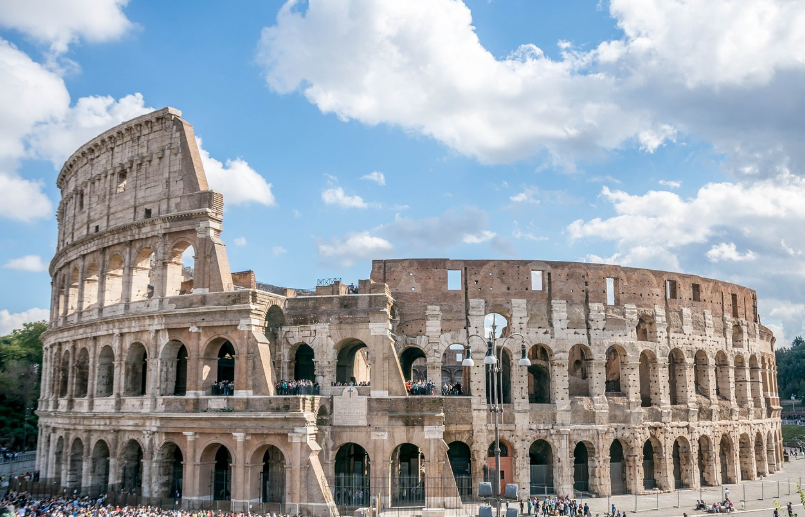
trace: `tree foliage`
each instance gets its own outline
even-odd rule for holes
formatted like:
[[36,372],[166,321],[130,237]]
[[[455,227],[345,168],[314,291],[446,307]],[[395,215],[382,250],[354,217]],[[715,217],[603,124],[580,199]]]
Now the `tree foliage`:
[[791,395],[796,395],[797,399],[802,399],[805,395],[805,339],[798,335],[793,341],[790,347],[777,349],[775,353],[778,373],[778,377],[779,395],[782,401],[790,399]]
[[24,323],[23,328],[14,330],[10,335],[0,337],[0,445],[16,449],[23,449],[23,439],[29,450],[36,444],[37,430],[36,402],[39,396],[39,386],[43,355],[40,335],[48,328],[45,322]]

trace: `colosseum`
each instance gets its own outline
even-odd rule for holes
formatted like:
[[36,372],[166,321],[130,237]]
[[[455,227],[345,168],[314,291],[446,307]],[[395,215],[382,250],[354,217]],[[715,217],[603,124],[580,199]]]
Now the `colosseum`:
[[[367,505],[449,508],[477,498],[479,481],[496,478],[519,486],[520,494],[624,494],[712,486],[767,476],[783,466],[773,334],[760,323],[753,289],[696,276],[608,265],[530,260],[395,259],[373,261],[369,278],[352,285],[325,281],[309,292],[258,283],[252,271],[231,272],[222,236],[223,196],[209,189],[191,126],[171,107],[123,123],[85,144],[67,160],[56,180],[62,196],[58,211],[58,245],[50,267],[53,289],[49,329],[45,332],[37,463],[41,478],[56,486],[93,493],[110,492],[179,499],[184,506],[219,500],[237,510],[257,503],[287,507],[304,514],[331,515]],[[490,399],[501,396],[499,473],[492,457],[494,430]],[[497,357],[498,387],[489,389],[489,347]]]

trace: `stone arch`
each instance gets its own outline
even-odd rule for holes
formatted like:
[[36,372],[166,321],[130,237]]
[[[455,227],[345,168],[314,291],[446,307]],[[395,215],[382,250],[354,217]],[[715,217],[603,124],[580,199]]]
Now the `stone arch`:
[[473,484],[472,479],[472,456],[470,447],[465,443],[461,441],[454,441],[449,444],[447,453],[451,469],[461,498],[466,499],[472,497]]
[[62,484],[62,470],[64,455],[64,440],[63,436],[59,436],[57,440],[56,445],[53,452],[54,462],[54,467],[53,478],[57,483]]
[[68,392],[70,368],[70,351],[66,349],[62,355],[59,374],[59,397],[63,398],[68,396]]
[[411,443],[403,443],[395,447],[391,455],[391,470],[390,474],[391,490],[391,504],[396,507],[415,506],[424,506],[427,488],[424,473],[425,454],[420,447]]
[[500,437],[499,441],[500,449],[500,473],[496,475],[495,452],[495,441],[492,441],[487,449],[487,465],[488,478],[493,484],[493,490],[494,492],[496,479],[500,481],[499,487],[501,491],[506,484],[513,483],[514,476],[513,467],[513,455],[515,448],[506,440]]
[[469,395],[470,383],[465,381],[471,374],[471,367],[464,367],[462,363],[464,359],[465,346],[461,344],[455,343],[449,346],[442,355],[441,366],[441,379],[442,385],[447,385],[452,390],[446,394],[453,395]]
[[739,323],[735,323],[732,328],[732,346],[734,347],[743,348],[744,344],[744,334],[742,326]]
[[147,350],[143,344],[138,342],[134,342],[129,345],[125,363],[124,392],[124,396],[144,396],[147,392],[148,360]]
[[280,335],[280,330],[285,324],[285,316],[282,309],[279,305],[274,304],[269,306],[266,312],[265,319],[265,334],[268,339],[276,342]]
[[114,378],[115,372],[114,367],[115,357],[111,346],[107,345],[101,348],[98,358],[96,378],[96,397],[107,397],[113,395],[114,387]]
[[147,300],[153,297],[156,274],[156,254],[150,246],[142,247],[136,254],[134,261],[130,268],[131,282],[131,292],[130,297],[131,301]]
[[721,484],[737,483],[737,476],[735,470],[735,464],[733,454],[733,448],[732,441],[729,435],[726,433],[722,435],[719,444],[719,452]]
[[578,441],[574,447],[572,460],[573,462],[573,487],[575,491],[584,492],[590,492],[590,467],[589,469],[591,451],[595,452],[591,443],[584,441]]
[[205,391],[210,390],[219,395],[234,394],[234,390],[230,388],[222,388],[219,382],[238,387],[236,365],[239,355],[235,343],[223,336],[218,336],[209,340],[204,349],[204,353],[202,357],[202,387]]
[[98,302],[99,280],[99,265],[97,261],[93,260],[87,266],[85,272],[83,283],[83,305],[82,310],[92,309],[96,307]]
[[116,305],[122,301],[123,280],[124,260],[122,256],[118,253],[113,253],[108,260],[107,267],[104,276],[104,306]]
[[166,283],[166,296],[173,296],[186,294],[190,294],[193,290],[194,285],[195,251],[195,246],[189,240],[182,238],[173,243],[168,254],[168,259],[166,263],[165,281]]
[[103,494],[108,492],[110,460],[110,450],[107,442],[102,439],[98,439],[94,444],[91,455],[90,476],[90,483],[93,493],[91,495]]
[[742,355],[738,354],[734,359],[735,394],[737,405],[742,408],[748,407],[750,398],[750,385],[748,377],[747,365]]
[[683,352],[680,349],[676,348],[670,351],[668,358],[668,373],[669,383],[670,405],[687,404],[687,376],[686,372],[687,366]]
[[70,449],[70,452],[68,460],[68,469],[65,486],[72,488],[80,488],[82,484],[83,456],[84,456],[84,446],[83,441],[77,437],[73,439]]
[[400,355],[400,363],[405,381],[416,381],[427,380],[427,356],[424,350],[419,347],[411,345],[405,348]]
[[694,387],[696,395],[709,399],[710,397],[709,359],[706,353],[702,350],[697,350],[694,356]]
[[698,440],[698,465],[700,480],[700,486],[715,486],[719,484],[715,473],[715,459],[710,438],[706,435],[701,435]]
[[773,437],[772,431],[768,431],[766,439],[766,457],[768,472],[772,473],[776,472],[777,468],[777,458],[775,444]]
[[229,450],[225,445],[215,442],[207,445],[203,450],[200,457],[199,482],[199,486],[200,496],[214,500],[221,501],[226,501],[231,500],[232,456]]
[[651,436],[644,443],[642,449],[643,483],[643,489],[648,490],[656,488],[663,489],[662,484],[657,482],[663,480],[663,456],[662,445],[655,437]]
[[163,498],[181,499],[183,492],[184,455],[180,447],[175,442],[167,441],[161,445],[157,452],[155,464],[152,468],[153,484],[154,489],[153,496]]
[[624,450],[624,444],[621,440],[616,438],[612,442],[609,449],[610,492],[611,495],[621,495],[627,493],[626,474],[626,468]]
[[180,340],[172,339],[165,344],[162,349],[160,355],[160,395],[165,396],[186,396],[187,388],[188,358],[188,349]]
[[57,291],[57,312],[56,317],[61,317],[64,313],[66,306],[67,281],[66,276],[62,271],[59,276]]
[[249,482],[247,497],[252,500],[258,499],[264,503],[285,503],[286,481],[285,475],[286,465],[285,453],[274,444],[262,444],[251,455],[251,460],[247,468],[250,469]]
[[749,359],[751,392],[753,404],[755,408],[763,408],[763,396],[760,367],[756,355],[752,354]]
[[69,278],[69,283],[67,286],[67,314],[69,315],[75,312],[79,308],[78,299],[80,280],[80,273],[77,265],[72,267]]
[[691,448],[688,439],[680,435],[674,440],[672,452],[672,460],[675,489],[686,488],[691,488],[694,484],[694,467]]
[[586,345],[576,344],[570,350],[568,354],[568,372],[569,396],[590,396],[590,382],[592,354],[590,350]]
[[123,445],[118,461],[120,475],[118,477],[122,491],[132,495],[141,495],[142,473],[142,465],[144,457],[141,444],[135,439],[129,439]]
[[660,393],[659,366],[656,355],[651,350],[643,350],[639,357],[639,374],[641,407],[659,406],[661,402],[660,399]]
[[369,455],[363,447],[355,443],[349,442],[338,447],[335,457],[335,471],[334,496],[335,504],[340,507],[358,507],[360,501],[369,501],[371,494],[371,461]]
[[492,402],[493,385],[497,385],[497,400],[505,404],[511,403],[511,353],[505,348],[501,348],[499,357],[498,357],[500,364],[496,364],[500,369],[497,376],[493,379],[494,369],[495,365],[485,365],[486,383],[486,399],[488,404]]
[[87,397],[89,382],[89,352],[86,347],[82,347],[76,357],[74,389],[74,398],[82,398]]
[[[494,325],[495,328],[495,337],[497,338],[506,337],[510,333],[508,317],[498,312],[488,312],[484,318],[484,336],[489,339]],[[494,310],[501,310],[504,308],[500,307]]]
[[293,380],[305,380],[316,381],[315,362],[315,353],[313,348],[306,343],[299,343],[292,349],[293,357]]
[[528,391],[529,403],[544,404],[549,404],[552,402],[551,369],[551,364],[553,356],[553,352],[547,345],[541,344],[535,344],[529,350],[527,356],[531,364],[528,368]]
[[349,338],[340,342],[337,348],[336,379],[336,383],[348,384],[351,382],[357,384],[370,381],[370,372],[369,365],[368,348],[364,342],[355,338]]
[[765,451],[763,434],[759,431],[755,434],[754,449],[754,454],[756,473],[757,477],[762,477],[768,475],[768,468],[766,458],[764,457]]
[[639,316],[638,322],[635,328],[636,337],[636,341],[653,342],[657,341],[656,320],[648,314],[644,314]]
[[625,350],[621,346],[613,345],[606,350],[605,373],[605,393],[622,393],[625,391],[621,383],[623,369],[626,363],[627,357]]
[[747,433],[742,433],[739,437],[739,442],[738,446],[741,481],[751,480],[755,478],[756,467],[752,464],[754,455],[751,439]]
[[537,439],[529,446],[530,489],[529,491],[531,496],[536,496],[554,493],[554,475],[553,475],[555,456],[553,445],[548,440],[542,439]]
[[716,353],[715,360],[716,395],[720,399],[727,400],[731,399],[730,395],[731,391],[730,387],[729,362],[726,353],[720,350]]

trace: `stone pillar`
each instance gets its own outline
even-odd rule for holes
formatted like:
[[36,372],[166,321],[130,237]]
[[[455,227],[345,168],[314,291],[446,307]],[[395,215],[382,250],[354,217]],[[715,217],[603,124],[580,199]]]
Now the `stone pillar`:
[[566,355],[560,359],[556,354],[550,365],[551,373],[551,382],[552,396],[556,409],[556,414],[557,424],[562,425],[570,425],[570,405],[568,375],[568,367]]
[[96,393],[97,379],[97,369],[98,339],[95,337],[91,337],[88,341],[89,362],[88,367],[87,392],[86,397],[88,401],[87,408],[88,411],[92,411],[94,407],[94,398]]
[[84,306],[84,289],[86,280],[85,273],[85,256],[82,255],[79,261],[79,275],[77,297],[76,305],[77,321],[81,321],[82,317],[81,311],[82,313]]
[[236,448],[233,455],[232,476],[232,497],[233,511],[244,511],[248,510],[248,499],[247,492],[248,486],[246,482],[246,465],[247,461],[246,457],[245,446],[246,434],[242,432],[231,433],[236,440]]
[[69,355],[68,382],[66,400],[67,398],[67,409],[71,410],[73,406],[76,372],[77,368],[76,364],[76,351],[77,347],[75,341],[71,341],[68,347],[70,353]]
[[198,470],[199,467],[196,458],[196,447],[198,434],[195,432],[182,432],[186,439],[185,455],[183,458],[183,498],[188,499],[199,499]]
[[132,273],[133,269],[132,265],[131,246],[131,241],[126,241],[126,248],[124,254],[124,260],[122,284],[122,289],[120,301],[128,310],[128,304],[131,300],[131,295]]
[[203,366],[202,364],[201,333],[199,330],[193,331],[191,326],[190,338],[186,344],[188,350],[187,367],[187,396],[203,396],[201,375]]
[[428,357],[427,362],[427,379],[432,381],[437,386],[436,393],[439,394],[441,393],[441,384],[442,386],[441,377],[441,362],[436,362],[432,357]]
[[141,490],[143,497],[149,497],[152,495],[151,489],[152,481],[152,465],[154,458],[153,432],[147,430],[144,434],[144,439],[145,447],[143,451],[142,469]]
[[82,488],[81,494],[86,493],[91,485],[91,435],[88,431],[82,438],[84,445],[82,463],[81,483],[80,484]]
[[119,438],[117,430],[110,430],[108,435],[109,441],[109,449],[110,451],[108,469],[108,482],[110,486],[117,484],[119,481],[117,468],[119,451],[118,448],[118,442]]
[[334,383],[336,378],[336,370],[337,360],[331,359],[314,359],[315,368],[317,381],[319,382],[321,393],[323,395],[330,395],[332,392],[332,383]]

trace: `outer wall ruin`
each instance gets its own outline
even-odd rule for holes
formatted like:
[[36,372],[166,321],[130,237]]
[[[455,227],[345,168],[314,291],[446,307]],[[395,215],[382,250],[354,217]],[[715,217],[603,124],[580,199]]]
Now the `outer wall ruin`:
[[[477,483],[494,474],[489,457],[493,436],[485,367],[485,319],[494,312],[502,347],[501,479],[519,485],[521,494],[632,493],[735,482],[765,476],[783,466],[773,333],[759,323],[755,291],[732,284],[689,275],[605,265],[560,262],[427,259],[375,260],[369,277],[354,288],[335,282],[312,293],[260,286],[251,272],[231,273],[222,239],[223,196],[208,189],[191,126],[169,107],[120,125],[84,144],[65,164],[56,182],[61,190],[58,248],[50,267],[53,289],[50,327],[45,334],[37,467],[48,482],[88,492],[121,491],[154,498],[180,495],[184,504],[213,499],[230,500],[235,511],[256,502],[299,506],[300,511],[315,513],[366,504],[376,496],[386,505],[446,507],[477,496]],[[305,379],[319,383],[299,396],[276,392],[281,380]],[[427,378],[436,382],[435,395],[409,396],[404,382]],[[474,366],[461,366],[469,343]]]

